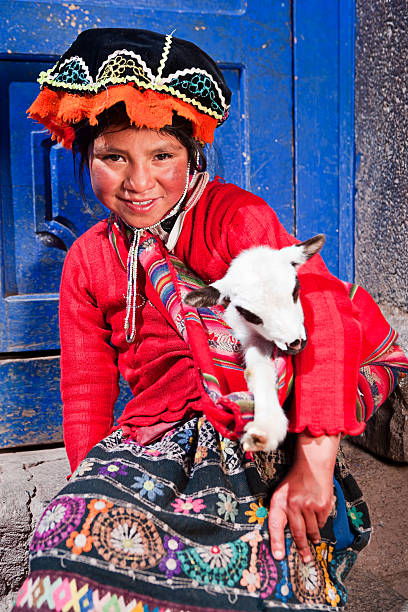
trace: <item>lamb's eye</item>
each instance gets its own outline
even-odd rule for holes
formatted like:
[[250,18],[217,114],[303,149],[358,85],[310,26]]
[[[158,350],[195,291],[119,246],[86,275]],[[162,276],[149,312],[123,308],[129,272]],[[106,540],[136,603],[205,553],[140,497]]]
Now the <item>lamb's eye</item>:
[[296,278],[295,286],[292,294],[294,302],[296,303],[298,301],[299,295],[299,291],[300,287],[299,280]]
[[236,305],[236,309],[245,320],[256,325],[260,325],[263,324],[263,321],[259,316],[244,308]]

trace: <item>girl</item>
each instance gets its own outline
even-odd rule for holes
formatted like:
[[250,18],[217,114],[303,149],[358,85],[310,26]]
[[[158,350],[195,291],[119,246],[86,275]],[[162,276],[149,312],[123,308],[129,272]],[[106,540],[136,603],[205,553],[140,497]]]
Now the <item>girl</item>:
[[[216,64],[201,50],[187,41],[142,30],[100,29],[83,32],[53,68],[39,76],[42,91],[29,110],[30,116],[42,122],[62,144],[80,154],[80,174],[88,167],[94,194],[112,213],[76,241],[66,257],[61,284],[60,308],[62,389],[64,409],[64,439],[73,474],[69,483],[45,511],[31,542],[31,571],[16,600],[19,609],[132,610],[327,610],[345,605],[347,595],[342,581],[370,534],[368,515],[361,494],[338,453],[340,433],[359,434],[372,411],[390,394],[407,362],[395,343],[396,336],[364,290],[347,287],[328,272],[319,256],[312,259],[298,273],[309,345],[283,368],[281,395],[289,414],[291,434],[277,452],[244,455],[237,440],[245,421],[239,407],[251,404],[236,343],[222,320],[222,308],[195,310],[184,305],[182,298],[190,289],[223,277],[232,258],[249,246],[265,244],[277,249],[295,243],[265,202],[231,184],[209,180],[202,145],[212,142],[215,127],[226,121],[231,95]],[[119,371],[128,382],[134,396],[114,426],[113,407],[118,395]],[[290,394],[292,365],[295,385]]]

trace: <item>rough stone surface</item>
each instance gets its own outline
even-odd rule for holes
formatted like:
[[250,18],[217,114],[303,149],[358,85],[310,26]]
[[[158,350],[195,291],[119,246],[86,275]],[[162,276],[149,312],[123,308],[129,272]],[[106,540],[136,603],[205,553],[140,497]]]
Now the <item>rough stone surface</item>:
[[[396,307],[392,307],[387,305],[382,305],[381,308],[382,312],[387,320],[399,334],[398,342],[401,347],[408,356],[408,315],[406,310],[403,310]],[[405,276],[404,282],[407,282],[407,273]]]
[[408,159],[408,35],[407,2],[400,0],[356,0],[357,41],[356,45],[355,118],[357,167],[356,186],[356,263],[357,281],[370,292],[381,306],[398,307],[406,314],[408,302],[408,286],[407,280],[408,259]]
[[[347,612],[408,612],[408,531],[406,527],[406,505],[408,473],[408,465],[397,465],[382,461],[345,440],[343,446],[352,471],[364,493],[370,509],[374,532],[370,545],[361,552],[347,582],[350,590],[349,603],[346,608]],[[63,449],[0,454],[0,498],[3,502],[0,506],[0,575],[3,581],[3,588],[0,598],[0,612],[10,612],[15,598],[15,593],[20,585],[28,568],[27,561],[30,536],[46,505],[63,486],[68,472],[68,463]],[[13,535],[7,539],[7,534]]]
[[346,608],[347,612],[408,612],[408,537],[406,504],[408,488],[408,465],[396,464],[378,459],[362,449],[355,446],[348,441],[343,441],[343,449],[352,472],[362,490],[369,507],[373,529],[371,543],[360,553],[347,581],[349,592],[349,603]]
[[398,462],[404,462],[408,463],[408,378],[405,378],[400,384],[388,400],[380,407],[372,418],[368,422],[362,435],[351,439],[355,443],[383,458]]
[[5,596],[0,598],[0,612],[10,612],[14,604],[16,596],[16,593],[12,592],[9,593],[9,594]]
[[32,533],[45,507],[58,492],[66,482],[66,477],[69,473],[69,467],[64,448],[29,451],[9,453],[0,453],[0,612],[9,612],[12,606],[14,595],[21,585],[28,570],[28,548]]
[[0,470],[0,561],[1,566],[0,583],[0,595],[6,595],[10,590],[14,590],[19,587],[26,571],[27,561],[26,543],[31,533],[32,517],[30,509],[30,500],[35,494],[35,488],[23,466],[17,464],[12,466],[12,474],[5,474],[1,465]]

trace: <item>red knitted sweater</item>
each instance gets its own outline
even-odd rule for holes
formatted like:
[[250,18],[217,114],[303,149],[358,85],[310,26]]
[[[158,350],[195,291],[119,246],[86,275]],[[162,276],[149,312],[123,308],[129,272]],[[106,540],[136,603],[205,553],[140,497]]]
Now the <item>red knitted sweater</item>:
[[[199,409],[200,394],[197,388],[190,350],[179,335],[147,300],[137,311],[137,341],[129,346],[125,340],[124,327],[127,274],[108,239],[107,222],[103,220],[76,241],[67,255],[62,276],[60,301],[61,357],[61,388],[64,407],[64,438],[71,468],[75,468],[93,446],[111,431],[113,420],[113,407],[118,395],[119,370],[131,387],[134,397],[126,406],[119,423],[131,428],[163,422],[176,422],[193,406]],[[307,428],[313,436],[343,432],[356,435],[365,428],[356,418],[356,398],[359,364],[363,359],[360,326],[343,283],[330,274],[319,256],[315,256],[299,270],[301,297],[309,341],[305,350],[294,358],[295,375],[295,399],[290,417],[290,431],[300,432]],[[208,185],[201,199],[186,216],[174,253],[206,282],[212,282],[224,274],[232,258],[245,248],[256,245],[269,245],[278,249],[296,241],[285,231],[273,211],[263,200],[233,185],[214,181]],[[143,295],[144,279],[141,271],[138,278],[138,292]]]

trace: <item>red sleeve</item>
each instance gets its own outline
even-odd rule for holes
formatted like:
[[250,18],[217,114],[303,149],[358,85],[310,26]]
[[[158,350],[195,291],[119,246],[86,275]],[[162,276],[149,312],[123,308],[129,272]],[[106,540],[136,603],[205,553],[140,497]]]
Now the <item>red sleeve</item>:
[[[356,417],[357,381],[361,356],[361,330],[359,322],[353,314],[353,307],[344,284],[328,271],[321,257],[317,254],[299,269],[299,277],[308,343],[304,351],[294,358],[295,382],[295,397],[290,416],[290,432],[300,432],[306,429],[313,435],[345,433],[356,435],[363,431],[364,423],[359,422]],[[268,245],[274,248],[282,248],[298,241],[283,228],[273,210],[259,198],[248,198],[248,204],[238,207],[223,231],[227,237],[225,246],[230,256],[234,258],[242,249],[257,245]]]
[[63,405],[63,418],[64,440],[71,468],[73,471],[95,444],[109,434],[113,423],[113,408],[119,392],[116,350],[110,345],[111,331],[105,323],[103,313],[98,307],[90,285],[92,276],[85,249],[75,243],[67,255],[63,269],[60,294],[61,377],[61,390]]

